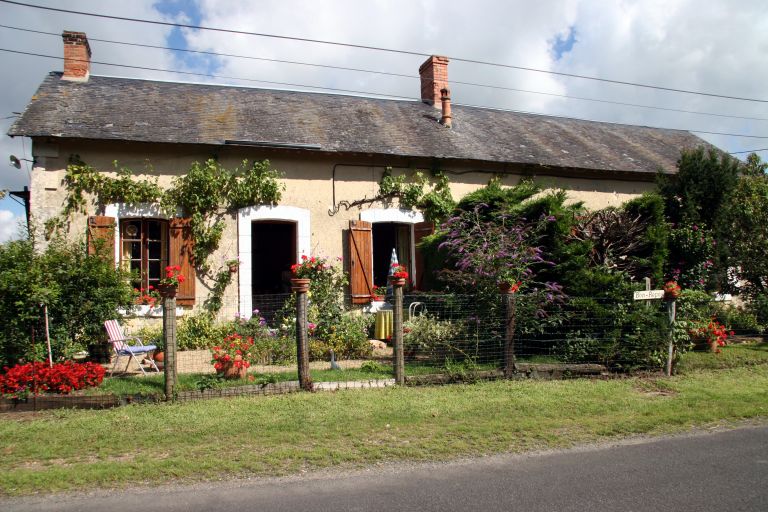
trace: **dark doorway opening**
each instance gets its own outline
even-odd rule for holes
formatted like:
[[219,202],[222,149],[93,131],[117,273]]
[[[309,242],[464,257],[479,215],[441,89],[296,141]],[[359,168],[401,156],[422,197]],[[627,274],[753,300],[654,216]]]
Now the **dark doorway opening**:
[[386,223],[373,223],[372,229],[373,275],[374,286],[386,286],[390,268],[392,250],[395,249],[399,263],[411,271],[411,224]]
[[279,221],[259,221],[252,223],[252,294],[256,295],[290,293],[290,266],[296,262],[296,223]]

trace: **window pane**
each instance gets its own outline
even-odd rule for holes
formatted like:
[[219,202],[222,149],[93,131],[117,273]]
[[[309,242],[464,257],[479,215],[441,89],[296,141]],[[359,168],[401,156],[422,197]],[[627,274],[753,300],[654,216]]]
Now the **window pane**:
[[123,244],[122,259],[141,259],[141,243],[137,241],[124,241]]
[[130,265],[130,271],[135,275],[140,276],[141,274],[141,260],[131,260]]
[[149,241],[148,244],[148,255],[149,259],[154,260],[160,260],[162,257],[162,245],[160,241]]
[[148,239],[153,240],[161,240],[161,221],[153,221],[151,220],[147,222]]
[[129,221],[123,221],[121,232],[122,232],[123,239],[141,239],[141,220],[131,220]]
[[148,261],[148,277],[153,280],[161,278],[161,261]]

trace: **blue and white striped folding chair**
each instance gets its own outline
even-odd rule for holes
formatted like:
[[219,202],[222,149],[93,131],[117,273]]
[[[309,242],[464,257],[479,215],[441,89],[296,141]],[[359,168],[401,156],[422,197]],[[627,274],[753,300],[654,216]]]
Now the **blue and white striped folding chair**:
[[[104,324],[106,330],[111,344],[115,353],[115,361],[110,372],[110,376],[113,374],[119,360],[123,356],[129,357],[126,367],[127,372],[131,360],[134,360],[143,374],[147,374],[136,355],[145,355],[151,366],[157,372],[159,372],[151,353],[157,349],[156,345],[144,345],[139,337],[126,337],[123,332],[122,328],[117,320],[108,320]],[[137,343],[130,346],[126,341],[132,340]]]

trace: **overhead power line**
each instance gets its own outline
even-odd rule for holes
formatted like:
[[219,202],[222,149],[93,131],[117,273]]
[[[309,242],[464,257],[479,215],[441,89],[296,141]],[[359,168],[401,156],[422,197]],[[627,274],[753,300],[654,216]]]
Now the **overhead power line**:
[[[413,79],[419,79],[419,75],[413,75],[375,70],[315,63],[233,54],[201,50],[197,50],[123,41],[119,41],[89,37],[89,41],[100,42],[111,44],[139,47],[205,55],[245,59],[339,70],[358,72]],[[600,103],[690,114],[747,120],[768,121],[768,118],[744,116],[697,111],[609,100],[575,96],[487,84],[452,80],[451,84],[455,84],[533,94]],[[57,33],[11,26],[0,24],[0,28],[8,29],[57,37],[61,37],[61,34]]]
[[[432,54],[422,52],[388,48],[299,37],[203,26],[137,18],[125,17],[71,10],[31,4],[9,0],[0,0],[0,2],[20,6],[56,12],[109,19],[174,27],[262,37],[353,48],[407,55],[427,57]],[[654,85],[555,71],[473,59],[449,56],[454,61],[555,75],[594,81],[688,94],[751,102],[768,103],[767,99],[750,98]]]
[[[187,75],[232,80],[239,80],[251,82],[278,85],[290,87],[297,87],[326,90],[332,91],[358,94],[372,96],[376,96],[415,101],[414,98],[407,97],[382,93],[373,93],[369,91],[363,91],[302,84],[236,77],[206,73],[166,69],[132,65],[122,64],[91,60],[91,64],[96,64],[126,68]],[[65,59],[62,57],[1,48],[0,51],[30,56],[61,60]],[[71,59],[76,62],[87,62],[87,61],[76,59]]]
[[756,149],[741,151],[730,152],[728,153],[734,155],[736,154],[755,153],[759,152],[768,151],[768,148],[763,148],[761,149]]
[[[205,73],[175,70],[96,61],[89,62],[96,64],[126,68],[205,77],[232,80],[238,80],[259,83],[324,90],[390,98],[413,101],[419,101],[415,98],[368,91],[353,90],[311,85],[261,80]],[[682,128],[673,128],[653,126],[647,126],[648,128],[684,131],[695,133],[763,139],[768,139],[768,136],[715,132]],[[555,118],[573,119],[582,121],[599,122],[606,122],[597,120],[582,118],[575,118],[535,112],[524,112],[508,109],[495,108],[481,105],[470,105],[457,103],[454,105],[494,110],[498,110],[537,115]],[[11,53],[60,60],[65,60],[60,56],[55,56],[1,48],[0,51]],[[80,59],[71,59],[77,62],[88,62]]]

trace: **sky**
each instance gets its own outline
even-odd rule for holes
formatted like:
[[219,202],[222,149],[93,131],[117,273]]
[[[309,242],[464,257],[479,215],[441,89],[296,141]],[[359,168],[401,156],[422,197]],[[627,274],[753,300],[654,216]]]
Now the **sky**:
[[[95,0],[22,0],[27,3],[79,11],[405,50],[566,73],[768,101],[768,7],[765,0],[614,0],[475,0],[471,3],[459,0],[259,0],[134,0],[127,2]],[[256,82],[260,80],[419,98],[418,68],[425,57],[278,39],[113,20],[34,9],[0,2],[0,25],[49,32],[55,35],[37,34],[0,27],[0,49],[62,56],[61,31],[66,30],[87,32],[95,61],[242,78],[211,78],[93,64],[91,74],[166,80],[221,83],[259,87],[302,89]],[[630,86],[452,60],[448,66],[452,100],[456,103],[622,123],[757,136],[753,138],[696,133],[703,139],[729,152],[768,148],[768,102],[743,101]],[[29,183],[30,162],[22,161],[22,170],[9,165],[9,155],[31,159],[31,140],[6,136],[16,112],[22,112],[47,72],[62,70],[62,60],[0,52],[0,189],[20,190]],[[0,242],[18,234],[17,223],[24,220],[23,208],[9,197],[0,201]],[[94,39],[136,43],[253,57],[249,59],[187,53],[101,42]],[[406,74],[412,78],[265,61],[252,58],[286,60]],[[562,95],[716,114],[703,115],[566,98]],[[469,82],[542,93],[523,92],[454,83]],[[766,160],[768,151],[758,153]]]

